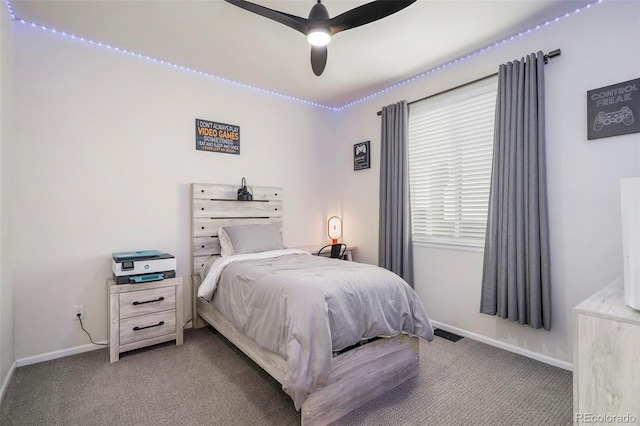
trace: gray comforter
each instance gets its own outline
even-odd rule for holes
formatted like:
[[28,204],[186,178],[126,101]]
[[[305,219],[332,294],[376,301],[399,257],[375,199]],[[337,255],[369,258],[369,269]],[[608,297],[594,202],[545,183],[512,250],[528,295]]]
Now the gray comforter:
[[213,281],[213,302],[216,308],[262,347],[281,355],[288,362],[282,389],[293,398],[295,406],[298,410],[308,395],[326,381],[332,368],[332,352],[341,350],[357,343],[361,340],[378,336],[394,336],[402,332],[432,340],[433,330],[422,304],[413,289],[396,274],[376,266],[303,254],[291,254],[286,250],[274,251],[274,257],[253,258],[249,255],[232,256],[240,259],[219,258],[223,266],[215,273],[219,278],[207,276],[209,284]]

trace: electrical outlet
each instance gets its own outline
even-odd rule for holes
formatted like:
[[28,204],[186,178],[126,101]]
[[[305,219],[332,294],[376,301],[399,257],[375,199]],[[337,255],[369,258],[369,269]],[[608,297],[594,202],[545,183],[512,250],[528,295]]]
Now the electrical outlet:
[[78,305],[74,306],[74,319],[77,320],[78,318],[78,314],[80,314],[80,318],[83,319],[85,318],[85,309],[84,305]]

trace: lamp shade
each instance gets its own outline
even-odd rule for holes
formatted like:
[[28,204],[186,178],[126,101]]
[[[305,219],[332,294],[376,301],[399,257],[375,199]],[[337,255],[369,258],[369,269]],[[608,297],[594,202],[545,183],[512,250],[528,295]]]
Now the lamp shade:
[[328,221],[328,235],[331,240],[332,238],[332,244],[336,244],[342,235],[342,221],[340,217],[336,216],[331,216]]

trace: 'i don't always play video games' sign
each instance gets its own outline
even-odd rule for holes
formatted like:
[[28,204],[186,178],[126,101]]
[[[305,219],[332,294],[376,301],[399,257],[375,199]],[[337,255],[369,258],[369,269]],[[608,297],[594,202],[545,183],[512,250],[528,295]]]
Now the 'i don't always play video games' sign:
[[234,154],[240,155],[240,130],[239,126],[199,119],[195,119],[196,139],[196,150]]

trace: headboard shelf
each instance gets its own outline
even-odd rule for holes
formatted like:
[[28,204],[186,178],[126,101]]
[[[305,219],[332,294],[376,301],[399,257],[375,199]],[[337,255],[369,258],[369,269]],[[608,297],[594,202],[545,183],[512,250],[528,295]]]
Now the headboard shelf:
[[192,251],[193,265],[192,274],[196,274],[207,261],[220,255],[220,245],[218,237],[218,230],[219,226],[246,224],[262,224],[277,223],[282,233],[282,221],[283,203],[282,188],[257,186],[250,187],[253,194],[253,202],[237,200],[238,185],[193,183],[192,188]]
[[[237,200],[238,185],[214,184],[203,184],[193,183],[193,198],[196,199],[223,200]],[[282,200],[282,188],[278,187],[252,186],[248,186],[253,195],[253,201],[261,201]]]

